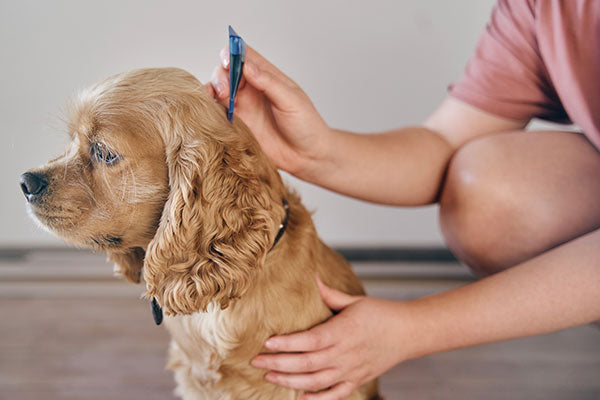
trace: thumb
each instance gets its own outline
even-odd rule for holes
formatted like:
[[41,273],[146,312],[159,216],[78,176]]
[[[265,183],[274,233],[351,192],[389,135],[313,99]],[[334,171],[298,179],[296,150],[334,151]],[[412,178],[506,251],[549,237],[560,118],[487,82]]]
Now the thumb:
[[329,287],[322,282],[318,275],[315,276],[320,294],[322,299],[327,306],[331,309],[335,311],[339,311],[359,300],[360,296],[353,296]]
[[265,68],[250,60],[246,60],[244,67],[244,73],[245,81],[259,91],[263,93],[276,108],[283,111],[289,111],[294,110],[297,106],[299,92],[296,85],[288,78],[279,71],[274,68]]

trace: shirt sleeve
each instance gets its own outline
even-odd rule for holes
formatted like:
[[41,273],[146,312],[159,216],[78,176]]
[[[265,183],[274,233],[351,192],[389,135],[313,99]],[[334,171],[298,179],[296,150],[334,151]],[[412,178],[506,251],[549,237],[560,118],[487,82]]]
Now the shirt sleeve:
[[495,6],[485,30],[478,43],[474,55],[468,63],[461,79],[449,86],[449,95],[475,107],[501,117],[515,120],[526,121],[534,117],[555,120],[564,120],[565,114],[557,95],[550,83],[549,77],[538,48],[536,36],[536,25],[535,0],[499,0]]

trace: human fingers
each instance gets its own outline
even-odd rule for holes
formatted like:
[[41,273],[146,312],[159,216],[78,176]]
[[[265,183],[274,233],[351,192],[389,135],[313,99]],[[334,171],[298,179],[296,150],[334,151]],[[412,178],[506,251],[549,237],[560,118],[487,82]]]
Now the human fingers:
[[[229,67],[230,57],[228,45],[222,49],[221,50],[219,56],[221,63],[222,68],[226,71],[229,71]],[[246,81],[243,73],[238,87],[238,91],[241,91],[245,86]],[[225,74],[227,77],[227,81],[229,78],[229,73],[227,72]]]
[[272,371],[265,375],[265,379],[270,382],[279,385],[299,390],[314,391],[318,391],[334,385],[340,381],[339,371],[335,369],[327,369],[307,374],[289,374],[274,372]]
[[327,321],[308,330],[296,333],[271,337],[265,342],[265,346],[271,350],[285,352],[309,352],[321,350],[329,347],[336,343],[334,337],[337,327],[329,325],[333,325],[332,319]]
[[338,400],[343,399],[349,396],[356,388],[352,383],[348,382],[340,382],[329,389],[315,393],[306,393],[300,397],[300,400]]
[[297,111],[298,107],[307,99],[303,91],[291,80],[282,74],[276,73],[269,69],[263,69],[260,65],[256,64],[252,61],[246,61],[244,68],[244,75],[246,82],[264,94],[270,101],[275,108],[283,112],[292,112]]
[[[262,70],[271,73],[283,81],[289,84],[295,84],[292,79],[287,76],[264,57],[250,46],[246,45],[246,49],[245,66],[248,63],[255,65]],[[230,60],[229,47],[227,46],[220,50],[220,54],[221,64],[224,69],[228,69]]]
[[230,57],[229,52],[229,47],[227,46],[220,50],[219,56],[220,58],[222,67],[226,70],[230,69],[229,68]]
[[[246,56],[244,66],[244,71],[240,85],[240,91],[247,82],[265,94],[278,109],[283,110],[291,110],[295,108],[296,104],[293,96],[299,93],[303,93],[294,81],[282,72],[259,53],[250,46],[246,45]],[[222,67],[218,74],[219,81],[214,84],[221,82],[227,82],[227,88],[229,81],[228,75],[229,63],[229,47],[222,48],[219,55]],[[217,86],[215,89],[219,95],[219,101],[228,93],[217,91]]]
[[[274,105],[281,110],[293,110],[296,106],[296,100],[298,93],[303,93],[295,82],[251,47],[246,45],[246,56],[243,69],[242,82],[240,82],[240,91],[247,82],[265,94]],[[229,52],[228,45],[220,51],[221,66],[223,70],[220,76],[225,77],[229,66]],[[228,81],[228,74],[226,79]]]
[[209,96],[214,97],[216,96],[214,89],[211,82],[209,82],[203,85],[203,86],[205,90],[206,90],[209,95]]
[[325,304],[331,309],[337,311],[341,310],[359,300],[362,296],[353,296],[337,290],[330,287],[324,284],[321,280],[318,275],[315,276],[321,297]]
[[335,360],[335,355],[328,349],[315,352],[295,353],[260,354],[252,360],[252,365],[258,368],[266,369],[274,371],[290,373],[307,373],[321,370],[331,366]]
[[227,107],[228,107],[229,103],[229,81],[227,71],[220,67],[221,66],[216,66],[213,71],[210,84],[211,84],[214,94],[214,96],[217,100],[220,103]]

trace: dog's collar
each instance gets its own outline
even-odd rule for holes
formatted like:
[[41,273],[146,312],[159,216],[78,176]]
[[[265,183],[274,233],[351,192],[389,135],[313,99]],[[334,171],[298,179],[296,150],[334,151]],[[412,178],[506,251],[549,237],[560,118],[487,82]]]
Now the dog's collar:
[[156,300],[157,299],[153,297],[151,303],[151,308],[153,317],[156,325],[160,325],[162,322],[163,318],[163,314],[162,309]]
[[272,250],[276,245],[283,235],[287,227],[289,216],[289,205],[288,201],[284,198],[282,201],[285,212],[285,216],[282,222],[279,226],[279,230],[276,236],[273,244],[270,250]]
[[[282,201],[285,212],[285,216],[282,222],[279,226],[279,230],[275,238],[273,245],[269,251],[271,251],[279,241],[283,235],[287,227],[288,222],[289,218],[289,204],[285,197]],[[152,298],[151,305],[152,314],[156,325],[161,325],[163,318],[163,314],[162,309],[158,303],[155,298]]]

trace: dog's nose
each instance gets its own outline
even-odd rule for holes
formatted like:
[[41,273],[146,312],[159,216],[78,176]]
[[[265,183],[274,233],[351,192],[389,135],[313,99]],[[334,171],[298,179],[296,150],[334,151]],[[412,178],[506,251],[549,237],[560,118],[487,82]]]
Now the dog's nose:
[[32,201],[37,198],[43,194],[48,185],[48,182],[42,174],[38,173],[27,172],[22,174],[20,178],[20,185],[22,190],[28,201]]

